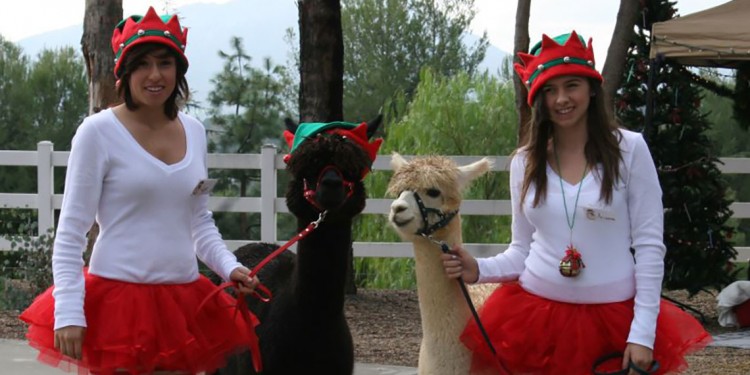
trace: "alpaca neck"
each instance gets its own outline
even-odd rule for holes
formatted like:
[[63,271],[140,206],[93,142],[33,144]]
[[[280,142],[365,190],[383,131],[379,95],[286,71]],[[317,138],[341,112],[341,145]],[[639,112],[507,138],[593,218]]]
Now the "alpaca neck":
[[[446,276],[440,255],[442,252],[439,245],[423,238],[418,238],[414,241],[415,269],[417,280],[417,289],[422,322],[423,333],[428,340],[433,333],[438,333],[442,336],[458,337],[470,315],[470,311],[465,303],[457,281]],[[433,236],[434,240],[443,241],[451,248],[462,244],[460,216],[456,216],[446,227],[436,232]]]
[[299,307],[306,312],[318,312],[322,314],[343,314],[345,284],[347,265],[349,258],[348,253],[351,247],[352,236],[351,221],[347,224],[341,222],[331,223],[323,222],[305,238],[299,241],[297,249],[296,282],[295,289]]

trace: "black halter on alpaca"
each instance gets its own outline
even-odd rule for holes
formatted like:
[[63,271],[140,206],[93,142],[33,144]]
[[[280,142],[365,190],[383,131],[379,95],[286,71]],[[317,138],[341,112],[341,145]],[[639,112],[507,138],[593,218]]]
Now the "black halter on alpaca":
[[[415,233],[438,245],[443,253],[450,254],[450,247],[446,242],[435,240],[432,236],[433,233],[449,224],[452,219],[458,214],[459,210],[447,212],[434,208],[426,207],[418,193],[414,190],[413,195],[421,214],[423,221],[423,226]],[[456,279],[473,317],[487,345],[497,362],[498,370],[504,373],[510,374],[510,372],[504,364],[497,356],[497,352],[488,335],[480,319],[463,279],[459,277]],[[435,214],[440,219],[432,225],[429,224],[429,214]]]
[[[436,231],[448,225],[452,219],[456,216],[459,210],[450,211],[446,213],[438,209],[426,207],[418,193],[414,190],[413,195],[417,204],[423,219],[423,227],[415,233],[422,236],[430,236]],[[436,215],[440,219],[432,225],[429,224],[429,216],[431,213]]]

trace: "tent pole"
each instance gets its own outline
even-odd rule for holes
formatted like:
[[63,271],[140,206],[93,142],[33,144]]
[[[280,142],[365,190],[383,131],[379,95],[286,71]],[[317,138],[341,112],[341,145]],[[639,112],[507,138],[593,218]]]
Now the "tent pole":
[[660,66],[664,55],[658,54],[656,58],[650,60],[648,77],[647,81],[646,104],[646,109],[644,123],[643,136],[647,143],[648,143],[653,126],[654,108],[654,101],[656,88],[655,85],[656,73]]

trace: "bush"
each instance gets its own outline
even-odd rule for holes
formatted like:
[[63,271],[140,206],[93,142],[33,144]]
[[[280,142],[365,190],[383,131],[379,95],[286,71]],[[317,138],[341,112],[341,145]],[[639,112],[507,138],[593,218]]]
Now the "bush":
[[11,242],[11,251],[16,257],[5,257],[2,266],[3,275],[0,279],[0,286],[2,286],[2,295],[0,299],[0,306],[4,309],[22,310],[26,308],[36,296],[51,286],[53,282],[51,258],[54,239],[54,232],[51,228],[48,233],[34,237],[26,235],[20,235],[7,237]]

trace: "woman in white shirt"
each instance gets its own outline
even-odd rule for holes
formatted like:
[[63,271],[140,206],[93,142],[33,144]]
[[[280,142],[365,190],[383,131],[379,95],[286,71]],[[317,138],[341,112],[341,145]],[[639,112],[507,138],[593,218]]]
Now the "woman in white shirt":
[[618,128],[607,114],[602,96],[602,77],[595,67],[591,40],[587,43],[574,32],[553,38],[547,36],[528,53],[518,53],[522,63],[514,68],[529,89],[527,100],[533,112],[528,141],[513,156],[510,169],[510,186],[512,206],[512,239],[508,249],[495,257],[476,259],[460,248],[442,256],[447,276],[470,282],[504,282],[482,307],[481,318],[498,353],[495,359],[475,323],[468,323],[461,340],[474,353],[473,368],[477,370],[498,365],[497,358],[514,373],[533,374],[589,374],[595,366],[598,372],[624,370],[630,374],[683,371],[687,366],[683,356],[707,345],[711,338],[694,318],[660,298],[664,267],[663,212],[658,175],[648,148],[641,134]]
[[[248,347],[258,348],[254,329],[258,322],[252,314],[234,314],[232,299],[225,293],[210,294],[217,289],[207,278],[199,274],[197,257],[224,279],[235,281],[241,292],[251,293],[258,283],[225,246],[207,206],[209,190],[198,188],[205,185],[207,177],[205,129],[199,121],[179,111],[189,93],[185,74],[189,65],[184,53],[187,31],[181,27],[177,16],[160,16],[151,7],[145,16],[132,16],[119,23],[113,32],[112,45],[116,60],[115,75],[123,103],[85,118],[74,136],[67,170],[63,202],[55,239],[52,260],[55,285],[39,297],[20,317],[29,323],[28,342],[40,351],[39,359],[45,363],[67,369],[78,367],[80,373],[196,373],[214,370],[224,364],[226,356]],[[85,234],[96,218],[100,230],[87,271],[82,256],[86,243]]]

